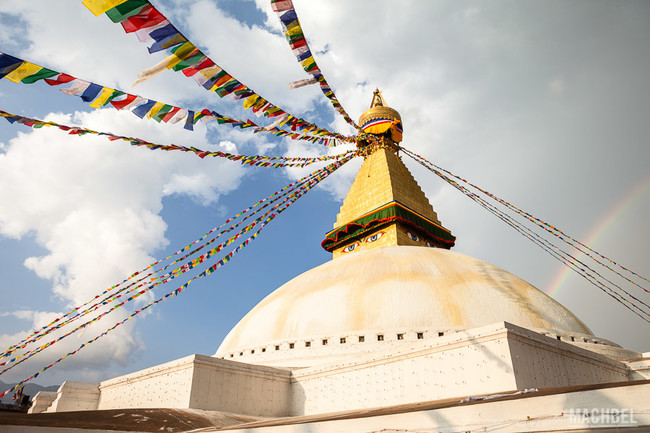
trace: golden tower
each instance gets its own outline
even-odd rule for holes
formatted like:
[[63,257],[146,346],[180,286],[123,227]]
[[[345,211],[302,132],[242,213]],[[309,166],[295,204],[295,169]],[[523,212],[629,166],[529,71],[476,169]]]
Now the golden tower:
[[401,117],[397,111],[385,105],[380,92],[375,90],[370,108],[361,115],[358,123],[366,135],[358,141],[358,146],[366,151],[365,159],[341,207],[332,231],[327,234],[322,246],[336,258],[342,255],[366,249],[398,245],[432,247],[450,249],[454,244],[455,238],[448,229],[443,227],[427,198],[418,184],[400,158],[398,143],[402,139]]

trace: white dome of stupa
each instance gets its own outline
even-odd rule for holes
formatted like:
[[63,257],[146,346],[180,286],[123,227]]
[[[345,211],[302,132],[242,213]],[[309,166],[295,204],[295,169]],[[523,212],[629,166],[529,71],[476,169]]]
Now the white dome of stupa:
[[524,280],[502,269],[478,259],[444,249],[409,246],[393,246],[360,251],[325,263],[298,276],[271,293],[247,314],[228,334],[214,356],[226,358],[255,357],[257,364],[269,359],[276,365],[311,365],[317,356],[320,362],[328,358],[376,349],[378,342],[394,344],[443,335],[504,321],[531,329],[543,329],[566,335],[590,336],[592,332],[566,308]]

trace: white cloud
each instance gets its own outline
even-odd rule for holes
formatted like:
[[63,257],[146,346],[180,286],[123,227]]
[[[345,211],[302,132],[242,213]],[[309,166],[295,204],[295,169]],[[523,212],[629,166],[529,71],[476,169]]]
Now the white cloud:
[[[70,136],[56,129],[45,128],[21,134],[9,142],[5,153],[0,155],[0,234],[19,238],[30,233],[48,251],[45,255],[25,259],[25,265],[41,277],[52,281],[54,294],[68,307],[81,304],[131,273],[154,261],[152,254],[166,245],[166,225],[160,215],[163,196],[173,194],[190,195],[207,204],[217,201],[220,194],[236,188],[243,173],[241,165],[222,159],[200,159],[194,155],[177,152],[151,151],[145,148],[133,148],[130,144],[95,136]],[[187,138],[190,133],[177,126],[162,127],[154,122],[138,119],[130,113],[102,110],[89,113],[77,113],[73,115],[51,114],[46,119],[66,124],[78,123],[92,129],[105,130],[129,136],[142,135],[162,143],[176,142]],[[90,350],[76,362],[94,363],[127,362],[132,352],[138,349],[139,343],[131,325],[116,331],[116,336],[108,338],[102,350]],[[102,320],[102,329],[114,323],[126,314],[118,314]],[[206,137],[196,130],[191,136],[194,143]],[[32,316],[33,326],[40,326],[42,314]],[[233,143],[225,143],[224,147],[233,149]]]

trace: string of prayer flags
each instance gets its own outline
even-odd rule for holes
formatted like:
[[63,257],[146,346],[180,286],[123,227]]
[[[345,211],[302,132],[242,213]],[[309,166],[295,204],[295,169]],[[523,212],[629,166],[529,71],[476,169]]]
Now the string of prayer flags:
[[[135,33],[139,41],[150,44],[148,51],[152,53],[165,50],[169,55],[167,58],[141,73],[136,83],[144,81],[167,69],[181,72],[188,77],[193,77],[197,84],[221,97],[230,96],[235,102],[240,101],[246,110],[252,108],[255,115],[271,118],[286,115],[286,119],[277,126],[289,124],[293,132],[300,131],[296,138],[302,135],[335,137],[340,140],[352,142],[352,137],[342,140],[334,133],[294,116],[273,104],[242,83],[218,65],[192,43],[159,11],[146,0],[122,0],[108,3],[102,0],[86,0],[82,2],[95,16],[105,14],[115,23],[120,23],[127,33]],[[323,78],[317,77],[322,86],[329,88]],[[327,141],[326,145],[336,145],[336,141]],[[332,103],[339,107],[338,101],[334,99]],[[114,5],[111,9],[106,9],[109,5]]]
[[128,142],[134,146],[143,146],[153,150],[157,150],[191,152],[201,158],[210,157],[217,157],[224,158],[250,166],[279,168],[286,167],[304,167],[314,163],[342,158],[355,152],[351,151],[336,155],[325,155],[318,157],[286,157],[234,154],[218,151],[208,151],[192,147],[187,147],[173,144],[165,145],[149,142],[141,139],[104,132],[100,132],[81,127],[68,126],[51,121],[45,121],[13,114],[0,110],[0,117],[4,117],[9,123],[17,123],[34,128],[49,127],[54,127],[66,132],[71,135],[81,135],[90,134],[102,136],[106,136],[108,140],[113,141],[120,140]]
[[[612,281],[590,266],[576,257],[558,247],[493,205],[465,186],[466,185],[504,206],[508,210],[531,222],[564,243],[574,248],[608,270],[614,273],[626,281],[649,293],[647,289],[596,258],[590,252],[597,254],[610,263],[617,264],[613,260],[607,258],[569,236],[557,228],[528,213],[456,175],[444,169],[437,166],[419,155],[400,147],[403,152],[463,193],[512,227],[521,234],[543,249],[555,258],[572,269],[592,284],[606,293],[645,321],[650,323],[650,305]],[[644,277],[618,264],[619,267],[640,278],[647,281]]]
[[[10,360],[2,363],[0,365],[13,364],[0,372],[1,375],[49,347],[80,330],[84,330],[90,325],[99,321],[115,310],[121,307],[158,286],[166,283],[178,276],[192,269],[197,265],[209,259],[213,255],[217,253],[259,224],[265,217],[271,214],[290,199],[285,199],[261,216],[248,225],[238,233],[211,250],[190,262],[179,267],[165,274],[150,280],[151,284],[143,288],[146,284],[140,284],[125,291],[121,291],[100,304],[106,305],[112,301],[124,296],[124,300],[98,315],[92,319],[82,324],[53,340],[35,349],[26,352]],[[35,342],[52,331],[72,322],[81,317],[97,310],[99,306],[87,310],[39,336]],[[241,222],[232,227],[235,228],[241,224]],[[216,241],[217,237],[211,241]],[[132,294],[127,297],[125,295]],[[158,282],[152,283],[157,280]]]
[[[240,251],[247,246],[258,237],[262,229],[266,227],[269,223],[294,203],[303,195],[320,182],[351,159],[354,156],[348,156],[316,171],[310,175],[310,179],[301,190],[290,196],[290,200],[285,204],[274,210],[267,211],[266,218],[259,222],[259,228],[233,250],[215,263],[193,277],[176,289],[136,310],[126,318],[107,329],[93,339],[87,341],[75,350],[59,358],[0,394],[0,398],[9,393],[18,389],[26,383],[37,377],[43,372],[51,368],[68,357],[77,353],[85,347],[94,342],[107,335],[115,329],[140,313],[157,304],[178,295],[188,288],[190,283],[195,280],[210,275],[215,271],[227,263]],[[245,227],[238,235],[248,232],[252,230],[252,223]],[[142,294],[142,291],[126,299],[125,303]],[[52,344],[47,344],[36,350],[40,351]],[[94,320],[82,326],[87,326],[94,321]]]
[[[242,129],[254,128],[254,132],[265,132],[277,136],[306,141],[331,147],[335,145],[337,141],[350,142],[354,141],[353,137],[346,137],[340,134],[330,133],[324,130],[320,131],[304,129],[302,133],[292,132],[279,128],[289,122],[289,117],[283,118],[283,122],[276,122],[263,128],[250,120],[244,121],[232,118],[207,109],[199,110],[191,110],[130,94],[120,90],[107,87],[80,79],[66,73],[58,72],[0,52],[0,72],[0,78],[4,77],[15,83],[32,84],[42,80],[51,86],[69,85],[59,90],[70,96],[78,96],[85,102],[89,103],[92,108],[111,106],[118,110],[128,110],[140,118],[152,119],[158,122],[170,123],[174,124],[184,120],[184,129],[193,130],[195,124],[200,120],[204,123],[215,119],[219,125],[228,125]],[[253,107],[254,112],[261,108],[258,101]]]
[[293,53],[305,72],[311,75],[312,79],[298,81],[289,84],[289,88],[291,89],[318,82],[322,92],[331,102],[333,106],[346,121],[349,124],[357,129],[360,129],[343,108],[321,71],[316,62],[307,42],[302,29],[295,9],[291,0],[271,0],[271,7],[278,17],[282,25],[285,37]]
[[[198,239],[168,256],[153,263],[141,270],[135,272],[121,282],[112,286],[85,303],[76,307],[67,313],[53,320],[48,324],[35,331],[15,345],[11,346],[5,353],[1,354],[0,358],[6,358],[29,344],[39,340],[50,333],[96,310],[100,307],[118,299],[148,284],[146,280],[153,281],[152,276],[165,271],[170,267],[185,260],[192,255],[219,239],[222,235],[231,231],[256,214],[260,213],[264,209],[282,199],[286,201],[285,197],[294,195],[297,190],[304,188],[305,184],[312,182],[318,172],[308,175],[286,186],[267,197],[255,203],[227,220],[218,227],[213,228]],[[200,245],[162,268],[150,271],[161,263],[186,252],[196,245]],[[223,230],[212,239],[202,244],[210,235],[240,218],[239,222]],[[0,366],[14,362],[27,354],[27,352],[1,364]],[[121,286],[128,281],[133,281],[126,286]],[[120,289],[113,293],[121,285]]]
[[[88,326],[100,320],[116,309],[121,307],[159,285],[167,283],[177,276],[182,274],[208,259],[214,254],[219,252],[226,246],[232,243],[243,234],[249,231],[269,215],[275,211],[288,201],[303,194],[314,184],[314,180],[320,172],[316,172],[304,178],[303,182],[294,183],[294,187],[257,210],[257,213],[286,194],[286,198],[249,224],[237,234],[191,262],[157,278],[151,278],[151,282],[165,278],[165,279],[138,291],[145,284],[141,284],[126,291],[122,290],[94,305],[106,305],[112,301],[124,296],[124,300],[91,320],[84,323],[54,340],[33,350],[28,351],[8,361],[1,363],[0,365],[15,363],[1,371],[0,375],[25,361],[36,354],[78,331],[83,330]],[[24,348],[28,343],[36,341],[53,331],[97,309],[92,307],[63,322],[61,322],[44,332],[40,332],[37,338],[28,341],[20,347],[14,346],[8,355],[20,348]],[[197,251],[215,241],[224,233],[231,231],[240,225],[252,215],[251,214],[238,223],[223,231],[213,239],[194,251],[169,264],[165,268],[157,270],[156,273],[163,271],[171,265],[185,259]],[[126,298],[129,293],[134,294]],[[59,322],[56,319],[53,323]],[[302,190],[301,194],[297,194]]]
[[[524,218],[572,246],[595,261],[599,261],[589,253],[592,253],[636,277],[649,283],[649,279],[618,263],[577,240],[556,227],[542,220],[523,210],[501,198],[458,176],[446,170],[431,163],[424,158],[406,149],[401,149],[429,164],[434,168],[454,177],[496,201],[502,204]],[[649,290],[624,276],[604,263],[598,262],[613,272],[617,273],[620,277],[637,286],[647,293],[650,293]]]

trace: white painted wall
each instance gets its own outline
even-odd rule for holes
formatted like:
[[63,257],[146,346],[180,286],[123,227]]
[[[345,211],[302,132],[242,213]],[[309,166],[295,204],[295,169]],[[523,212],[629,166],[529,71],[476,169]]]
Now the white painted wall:
[[138,408],[186,408],[221,411],[264,416],[288,416],[290,393],[290,370],[252,365],[200,355],[192,355],[184,358],[124,376],[101,382],[99,388],[102,392],[97,409]]
[[165,408],[187,408],[189,405],[195,354],[180,359],[116,378],[101,382],[99,387],[101,392],[98,406],[99,410],[125,408],[148,408],[152,407]]
[[413,350],[393,349],[345,364],[316,367],[294,371],[291,415],[303,415],[413,403],[473,395],[496,393],[520,389],[578,385],[627,381],[629,371],[626,365],[603,356],[507,323],[500,323],[442,337],[432,344]]
[[194,372],[189,407],[194,409],[215,410],[250,415],[275,417],[288,416],[291,396],[291,374],[290,370],[248,364],[204,356],[197,355],[194,364]]
[[32,406],[29,408],[28,413],[41,413],[47,410],[55,400],[57,396],[57,392],[39,391],[32,400]]
[[99,398],[100,392],[98,383],[93,383],[66,381],[57,389],[57,395],[50,407],[45,410],[45,412],[60,412],[77,411],[96,410]]

